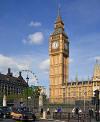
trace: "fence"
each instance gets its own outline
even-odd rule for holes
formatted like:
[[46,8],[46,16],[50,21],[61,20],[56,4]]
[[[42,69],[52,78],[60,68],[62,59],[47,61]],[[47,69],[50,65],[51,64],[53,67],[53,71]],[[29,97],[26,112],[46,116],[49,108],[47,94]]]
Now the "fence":
[[68,120],[68,122],[72,120],[74,120],[76,122],[77,121],[78,122],[82,121],[80,122],[91,122],[91,118],[92,120],[91,116],[88,116],[90,115],[85,113],[79,114],[74,114],[65,112],[61,112],[57,113],[59,112],[54,112],[53,115],[53,119],[66,120]]

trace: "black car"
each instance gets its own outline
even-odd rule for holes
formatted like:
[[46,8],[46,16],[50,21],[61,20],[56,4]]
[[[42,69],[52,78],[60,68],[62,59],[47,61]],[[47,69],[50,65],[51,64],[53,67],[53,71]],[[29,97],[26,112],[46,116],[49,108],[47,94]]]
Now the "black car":
[[3,113],[1,109],[0,111],[0,119],[2,119],[4,114]]
[[36,119],[35,113],[34,115],[32,112],[31,112],[22,112],[22,118],[19,119],[22,120],[35,121]]
[[0,110],[2,118],[10,118],[11,116],[11,109],[10,111],[9,107],[2,107],[4,106],[0,107]]

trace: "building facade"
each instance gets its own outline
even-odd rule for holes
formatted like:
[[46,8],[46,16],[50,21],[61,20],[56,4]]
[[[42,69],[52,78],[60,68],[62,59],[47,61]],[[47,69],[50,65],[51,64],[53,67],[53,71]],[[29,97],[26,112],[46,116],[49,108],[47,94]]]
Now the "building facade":
[[12,96],[16,95],[15,96],[23,93],[23,90],[28,87],[27,83],[26,82],[21,75],[21,72],[19,72],[19,76],[18,77],[14,77],[12,73],[11,72],[10,68],[8,68],[8,72],[5,76],[5,74],[1,74],[0,72],[0,94],[1,100],[4,95],[9,96],[14,95]]
[[50,103],[67,103],[72,102],[78,100],[84,100],[82,99],[90,100],[93,95],[93,91],[96,89],[99,89],[100,91],[100,64],[97,62],[95,66],[94,71],[93,77],[89,80],[89,79],[86,81],[78,81],[78,78],[75,79],[77,80],[73,82],[69,82],[69,78],[68,80],[69,74],[69,44],[68,37],[64,30],[64,24],[60,15],[58,11],[58,15],[56,21],[54,25],[54,31],[50,36],[49,43],[49,47],[50,65],[50,76],[49,74],[50,80]]

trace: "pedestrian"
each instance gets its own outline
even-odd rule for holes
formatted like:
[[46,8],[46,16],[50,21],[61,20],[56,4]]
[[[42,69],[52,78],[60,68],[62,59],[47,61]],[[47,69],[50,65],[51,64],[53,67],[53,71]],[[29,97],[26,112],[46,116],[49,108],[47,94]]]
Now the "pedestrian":
[[54,112],[57,113],[57,109],[55,109]]
[[50,111],[48,107],[47,110],[47,115],[50,115]]
[[99,111],[96,110],[95,113],[95,117],[97,122],[99,119]]
[[93,109],[90,108],[89,110],[89,114],[90,118],[93,118]]
[[33,122],[35,122],[36,118],[36,115],[34,113],[32,114]]
[[59,107],[57,111],[58,113],[62,112],[61,108]]
[[95,110],[91,109],[91,113],[92,119],[94,116],[94,111]]
[[75,113],[78,114],[79,110],[80,109],[76,108]]
[[43,108],[41,108],[41,110],[40,114],[43,115]]

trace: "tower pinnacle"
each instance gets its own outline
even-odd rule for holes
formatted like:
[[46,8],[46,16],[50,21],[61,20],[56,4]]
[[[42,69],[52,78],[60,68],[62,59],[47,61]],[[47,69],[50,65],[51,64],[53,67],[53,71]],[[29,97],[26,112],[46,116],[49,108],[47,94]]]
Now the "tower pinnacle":
[[96,60],[96,63],[94,69],[93,77],[93,81],[97,81],[100,80],[100,64],[99,60]]
[[56,20],[55,25],[55,29],[59,30],[57,29],[62,28],[63,31],[64,29],[64,24],[61,17],[60,12],[60,7],[58,7],[57,17]]
[[58,16],[60,16],[60,5],[58,5]]
[[60,5],[58,5],[58,13],[57,17],[56,22],[62,22],[61,13],[60,9]]

